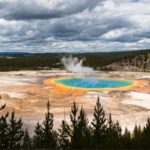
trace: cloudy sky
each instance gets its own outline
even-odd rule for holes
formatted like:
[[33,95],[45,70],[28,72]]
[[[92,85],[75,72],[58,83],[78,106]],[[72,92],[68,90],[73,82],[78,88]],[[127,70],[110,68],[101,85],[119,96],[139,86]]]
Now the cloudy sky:
[[12,51],[19,52],[96,52],[132,50],[139,49],[145,49],[150,48],[150,0],[0,0],[0,52]]

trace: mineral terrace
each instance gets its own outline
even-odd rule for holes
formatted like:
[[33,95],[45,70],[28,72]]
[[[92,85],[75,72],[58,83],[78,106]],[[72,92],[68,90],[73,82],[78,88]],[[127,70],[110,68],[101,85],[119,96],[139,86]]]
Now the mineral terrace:
[[90,90],[77,90],[69,88],[65,89],[52,85],[47,82],[53,78],[69,77],[76,76],[78,74],[68,73],[63,70],[52,70],[48,71],[26,71],[0,72],[0,105],[6,103],[6,108],[0,112],[2,114],[9,111],[15,110],[17,117],[21,117],[24,122],[24,126],[29,128],[33,132],[34,127],[37,122],[44,120],[44,115],[46,111],[46,104],[48,100],[51,102],[51,110],[54,114],[55,118],[54,119],[55,124],[54,125],[56,129],[64,117],[64,111],[69,122],[70,107],[75,100],[79,107],[83,106],[87,113],[89,120],[91,120],[93,116],[94,105],[95,105],[98,95],[100,95],[100,100],[102,104],[107,115],[111,112],[114,120],[118,120],[123,128],[128,127],[129,130],[133,130],[134,124],[139,124],[144,125],[148,116],[150,115],[150,73],[136,72],[98,72],[90,76],[95,76],[105,78],[113,78],[135,80],[140,81],[138,85],[133,88],[122,90],[102,90],[98,91]]

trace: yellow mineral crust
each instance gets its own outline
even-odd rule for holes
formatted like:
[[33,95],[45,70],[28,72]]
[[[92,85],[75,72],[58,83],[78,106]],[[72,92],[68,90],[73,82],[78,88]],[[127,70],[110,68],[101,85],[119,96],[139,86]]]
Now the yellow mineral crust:
[[[91,88],[93,89],[88,88],[84,88],[76,87],[66,86],[62,84],[54,82],[59,79],[59,80],[64,79],[68,79],[72,77],[67,77],[65,78],[51,78],[44,80],[44,86],[49,86],[54,87],[55,90],[53,91],[57,93],[68,94],[70,93],[79,94],[83,93],[87,91],[92,91],[90,90],[95,91],[123,91],[134,90],[144,87],[146,84],[147,86],[147,81],[143,80],[125,80],[128,81],[132,81],[133,83],[134,84],[125,87],[113,88]],[[107,79],[116,80],[122,80],[120,79],[113,79],[109,78]]]

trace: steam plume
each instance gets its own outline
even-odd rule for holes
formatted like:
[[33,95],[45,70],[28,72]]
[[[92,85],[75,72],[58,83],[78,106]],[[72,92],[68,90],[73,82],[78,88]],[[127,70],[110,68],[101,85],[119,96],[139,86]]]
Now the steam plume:
[[83,61],[83,59],[80,60],[76,57],[69,56],[71,57],[66,58],[68,57],[63,57],[61,60],[62,63],[67,71],[77,73],[92,73],[95,71],[93,69],[89,67],[85,67],[82,65]]

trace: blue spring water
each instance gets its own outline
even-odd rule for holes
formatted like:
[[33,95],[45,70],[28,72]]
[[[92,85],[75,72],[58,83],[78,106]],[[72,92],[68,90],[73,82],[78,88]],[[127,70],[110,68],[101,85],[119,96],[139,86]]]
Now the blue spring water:
[[106,79],[95,78],[68,78],[64,79],[59,79],[55,80],[55,82],[61,84],[65,86],[67,86],[79,88],[87,88],[91,89],[98,88],[119,88],[129,86],[133,84],[133,81],[123,80]]

